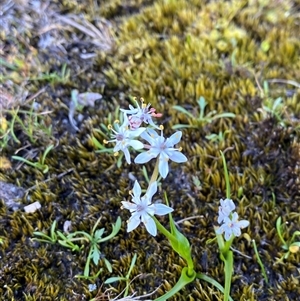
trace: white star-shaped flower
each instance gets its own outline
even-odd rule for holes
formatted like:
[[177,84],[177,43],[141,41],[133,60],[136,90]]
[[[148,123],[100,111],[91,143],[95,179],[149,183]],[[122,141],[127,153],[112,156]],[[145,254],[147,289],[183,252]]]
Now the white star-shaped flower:
[[122,208],[128,209],[131,213],[131,217],[128,221],[127,228],[127,233],[137,228],[141,222],[144,224],[147,230],[152,236],[156,236],[157,232],[156,224],[155,223],[151,216],[155,215],[164,215],[169,213],[173,211],[173,209],[163,204],[152,204],[152,196],[156,193],[157,189],[157,181],[153,182],[149,187],[145,195],[141,197],[141,188],[138,182],[136,180],[132,192],[132,202],[122,201]]
[[168,161],[171,160],[178,163],[186,162],[187,160],[186,156],[181,153],[179,149],[174,148],[174,145],[178,143],[182,136],[182,132],[180,131],[175,132],[172,136],[166,139],[163,136],[162,130],[159,136],[156,131],[152,129],[149,129],[141,134],[141,137],[147,141],[150,145],[148,146],[149,150],[140,154],[135,158],[134,162],[140,164],[146,163],[152,159],[159,156],[159,174],[165,179],[169,171]]
[[143,122],[152,126],[158,129],[160,128],[153,122],[152,117],[160,117],[163,115],[160,113],[155,113],[156,109],[152,108],[150,108],[151,104],[146,105],[145,103],[144,105],[144,101],[141,97],[142,106],[141,107],[137,101],[136,102],[137,106],[136,108],[131,105],[129,105],[129,110],[122,109],[120,110],[130,116],[128,117],[130,126],[131,129],[135,129],[139,128],[142,123]]
[[227,199],[227,197],[224,201],[223,199],[220,200],[221,206],[219,206],[219,210],[218,223],[221,224],[227,216],[228,218],[230,214],[235,208],[235,205],[233,201],[231,199]]
[[124,114],[124,121],[122,125],[120,126],[118,122],[114,122],[114,130],[111,124],[108,128],[112,131],[111,137],[114,139],[107,141],[105,139],[104,143],[110,143],[115,142],[116,144],[114,148],[115,155],[116,153],[117,155],[120,150],[124,153],[127,163],[129,164],[131,163],[130,154],[128,148],[130,146],[137,150],[138,149],[142,149],[145,145],[140,141],[133,139],[141,135],[141,134],[147,129],[142,127],[135,130],[130,130],[129,127],[129,121],[126,114]]
[[249,221],[245,220],[243,220],[239,221],[237,212],[234,212],[231,217],[226,217],[224,218],[224,222],[216,231],[217,234],[220,234],[225,233],[225,240],[228,241],[232,235],[236,236],[237,237],[241,235],[241,230],[249,225]]

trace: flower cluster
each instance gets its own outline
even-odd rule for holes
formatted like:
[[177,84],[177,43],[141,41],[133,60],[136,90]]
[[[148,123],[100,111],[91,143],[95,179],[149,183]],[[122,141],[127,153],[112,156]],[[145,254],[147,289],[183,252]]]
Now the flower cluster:
[[[181,153],[181,149],[175,148],[174,145],[180,142],[182,132],[178,131],[168,138],[163,138],[163,126],[158,127],[153,121],[151,117],[161,117],[162,113],[155,113],[155,108],[150,108],[150,104],[145,105],[142,99],[142,107],[138,103],[136,108],[130,105],[128,110],[120,109],[124,114],[124,123],[120,126],[118,120],[114,124],[114,129],[112,125],[108,127],[112,132],[111,137],[114,138],[108,141],[104,139],[104,143],[116,143],[114,149],[115,155],[117,155],[120,150],[124,153],[127,163],[131,163],[129,148],[130,146],[136,150],[143,149],[143,147],[146,151],[138,155],[135,159],[135,163],[142,164],[147,162],[154,158],[159,157],[159,174],[165,179],[169,171],[168,161],[171,160],[178,163],[186,162],[187,158]],[[160,135],[152,128],[140,127],[143,122],[148,125],[150,125],[156,129],[160,130]],[[148,142],[150,144],[145,144],[136,139],[140,137]]]
[[236,238],[237,237],[241,235],[241,230],[249,225],[249,221],[245,220],[243,220],[239,221],[237,212],[233,212],[234,209],[235,211],[235,206],[234,202],[230,199],[224,199],[226,200],[220,199],[221,206],[219,206],[219,211],[218,222],[221,226],[216,231],[217,234],[221,234],[225,233],[225,240],[228,241],[231,237],[233,234]]
[[[187,158],[181,152],[181,148],[175,148],[175,145],[180,142],[182,136],[182,132],[178,131],[168,138],[163,137],[163,127],[156,125],[152,119],[154,117],[161,117],[162,113],[156,113],[156,111],[149,103],[147,106],[141,98],[141,107],[136,100],[136,107],[130,105],[129,110],[121,109],[123,113],[123,123],[119,126],[119,121],[115,121],[114,126],[110,125],[108,127],[111,132],[111,140],[105,140],[104,143],[115,143],[114,152],[117,156],[120,150],[124,153],[127,163],[131,163],[129,148],[131,147],[136,150],[145,149],[135,158],[134,162],[138,164],[146,163],[152,159],[157,158],[156,175],[160,174],[162,178],[166,178],[169,172],[168,160],[171,160],[178,163],[186,162]],[[122,208],[130,210],[131,216],[127,224],[127,232],[134,230],[142,223],[145,225],[146,229],[151,235],[156,236],[157,232],[157,225],[152,217],[155,215],[164,215],[174,211],[171,207],[161,204],[152,203],[152,199],[157,190],[157,182],[153,178],[145,194],[141,196],[142,189],[136,180],[131,194],[132,201],[122,201]],[[143,123],[152,127],[140,127]],[[138,140],[139,137],[145,141],[144,143]],[[159,135],[156,130],[160,131]]]
[[[179,254],[186,262],[187,266],[182,269],[181,276],[176,285],[162,297],[157,299],[165,300],[177,293],[179,289],[192,282],[197,278],[203,279],[201,274],[196,272],[194,268],[194,262],[191,253],[191,247],[187,238],[178,230],[172,217],[173,208],[169,207],[166,193],[165,196],[167,205],[151,201],[157,192],[159,174],[163,179],[166,178],[169,172],[169,160],[179,163],[187,162],[187,157],[181,153],[181,148],[175,148],[180,141],[182,136],[182,131],[177,131],[167,138],[163,137],[163,125],[157,126],[151,118],[163,116],[148,104],[147,106],[141,98],[142,104],[136,103],[136,107],[130,105],[128,110],[120,109],[124,116],[121,126],[118,121],[108,127],[111,131],[111,140],[103,142],[106,143],[115,143],[114,151],[116,156],[121,151],[124,153],[127,163],[131,163],[129,148],[131,147],[137,150],[143,150],[134,158],[134,163],[139,164],[143,164],[148,162],[153,159],[157,159],[152,175],[145,193],[143,194],[139,182],[135,181],[132,191],[129,192],[131,199],[122,201],[121,209],[126,209],[130,211],[131,215],[127,222],[127,232],[131,232],[135,229],[142,223],[146,229],[152,236],[156,236],[158,231],[168,239],[173,250]],[[229,300],[230,287],[233,270],[233,253],[230,249],[232,243],[235,236],[241,236],[241,230],[249,225],[249,221],[243,220],[239,221],[237,212],[234,211],[236,207],[234,203],[231,199],[227,198],[225,200],[221,199],[220,203],[218,221],[220,227],[215,229],[217,236],[217,240],[221,254],[221,258],[225,264],[225,277],[224,300]],[[226,186],[226,195],[230,196],[230,189],[229,178],[225,158],[223,152],[221,152],[224,167]],[[156,215],[160,216],[169,214],[170,231],[165,228],[155,216]],[[216,282],[205,275],[206,279],[210,283]],[[222,234],[225,233],[225,244]],[[143,139],[141,143],[139,138]]]
[[163,115],[160,113],[155,113],[156,109],[152,108],[150,108],[151,104],[146,105],[143,98],[140,99],[140,100],[142,104],[141,108],[135,97],[135,99],[137,106],[135,109],[132,105],[129,105],[129,110],[122,109],[120,110],[126,114],[130,115],[129,120],[130,128],[133,130],[139,128],[142,123],[143,122],[147,124],[149,124],[155,128],[159,129],[159,127],[153,122],[152,117],[160,117]]

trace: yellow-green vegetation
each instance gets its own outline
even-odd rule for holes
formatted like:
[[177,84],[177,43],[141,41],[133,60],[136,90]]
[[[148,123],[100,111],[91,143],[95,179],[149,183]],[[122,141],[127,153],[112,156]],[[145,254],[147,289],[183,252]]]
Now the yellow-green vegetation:
[[291,238],[288,238],[288,240],[285,240],[284,237],[283,225],[281,223],[282,217],[281,219],[281,215],[277,220],[276,223],[276,227],[277,233],[283,245],[282,244],[282,249],[286,251],[286,253],[281,257],[280,261],[284,260],[282,259],[287,259],[290,254],[292,253],[296,253],[299,251],[300,247],[300,241],[295,241],[297,236],[300,236],[300,231],[296,231],[292,234]]
[[49,145],[45,150],[43,153],[43,154],[39,160],[40,161],[34,162],[30,161],[22,157],[18,156],[13,156],[10,158],[17,160],[18,160],[24,163],[40,170],[44,173],[47,173],[49,169],[48,165],[45,162],[46,158],[48,154],[54,146],[53,145]]
[[[125,164],[105,150],[104,139],[108,140],[106,128],[117,116],[108,115],[119,107],[128,108],[132,96],[143,97],[164,115],[161,119],[166,136],[172,134],[174,125],[186,124],[180,146],[188,159],[187,164],[171,165],[170,176],[160,185],[160,194],[167,193],[175,222],[191,217],[178,225],[191,244],[195,269],[223,284],[224,280],[224,267],[214,244],[206,244],[214,235],[220,197],[224,198],[226,189],[220,149],[226,158],[232,195],[235,199],[239,215],[250,222],[243,235],[234,241],[234,271],[231,286],[232,300],[297,300],[300,294],[299,249],[291,248],[297,240],[300,222],[300,82],[299,1],[244,0],[216,1],[187,0],[93,1],[48,1],[46,5],[20,0],[11,5],[4,1],[0,38],[3,43],[0,48],[0,180],[25,189],[24,198],[17,200],[21,206],[16,212],[6,206],[15,191],[0,191],[0,300],[62,300],[111,300],[128,287],[128,280],[111,283],[111,287],[103,284],[108,279],[130,273],[130,294],[136,291],[138,296],[155,292],[150,298],[154,300],[172,288],[179,279],[184,263],[161,236],[153,238],[141,227],[130,233],[125,232],[128,213],[120,209],[121,200],[127,199],[134,180],[145,181],[144,174],[151,174],[151,162],[143,172],[141,166]],[[54,221],[62,234],[65,221],[71,221],[71,233],[82,231],[89,233],[101,216],[97,230],[105,228],[104,237],[111,233],[119,215],[123,222],[119,234],[101,245],[101,253],[111,263],[112,273],[106,268],[104,260],[89,263],[88,275],[93,276],[103,269],[97,279],[74,278],[85,269],[90,250],[88,243],[77,253],[58,244],[48,244],[32,240],[34,231],[49,234]],[[222,292],[203,281],[196,281],[179,292],[172,300],[223,300]],[[102,99],[74,114],[78,132],[70,125],[68,117],[71,93],[75,88],[79,93],[92,92],[102,94]],[[45,157],[48,172],[11,160],[16,154],[34,163],[52,143],[56,145]],[[204,116],[211,116],[210,122],[198,122],[199,106],[197,102],[201,97],[205,100]],[[265,283],[251,241],[255,242],[269,281]],[[39,201],[42,208],[33,213],[24,213],[22,206]],[[226,112],[234,115],[228,117],[212,118]],[[130,264],[135,253],[137,257],[133,269]],[[96,284],[96,290],[90,290],[89,284]],[[175,110],[180,107],[192,115]],[[160,218],[165,226],[167,219]],[[282,223],[289,223],[282,229]]]

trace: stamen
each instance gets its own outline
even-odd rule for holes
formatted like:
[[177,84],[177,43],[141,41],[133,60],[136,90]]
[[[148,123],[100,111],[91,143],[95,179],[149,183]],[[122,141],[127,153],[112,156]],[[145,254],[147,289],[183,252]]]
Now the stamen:
[[109,130],[112,130],[112,125],[110,124],[107,126]]

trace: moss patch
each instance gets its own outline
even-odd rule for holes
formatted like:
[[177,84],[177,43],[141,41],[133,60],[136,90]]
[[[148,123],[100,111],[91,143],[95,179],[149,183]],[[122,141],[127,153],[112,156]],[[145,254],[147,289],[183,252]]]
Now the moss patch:
[[[36,6],[32,3],[5,8],[0,38],[4,41],[1,50],[1,116],[10,124],[16,111],[27,128],[31,121],[26,111],[30,111],[35,100],[34,113],[44,113],[43,125],[52,126],[51,136],[44,135],[43,128],[36,127],[33,136],[38,138],[32,142],[20,122],[15,122],[14,137],[10,131],[8,142],[1,149],[0,157],[11,161],[11,167],[1,166],[0,180],[23,188],[27,191],[20,201],[21,208],[16,211],[9,209],[3,198],[0,205],[0,300],[87,300],[102,295],[107,287],[101,285],[110,275],[101,261],[98,267],[92,266],[91,274],[96,274],[102,266],[104,272],[94,281],[81,280],[73,277],[83,271],[88,250],[87,245],[77,254],[57,245],[38,243],[31,240],[33,231],[49,231],[53,220],[57,220],[60,231],[66,219],[72,222],[72,231],[83,230],[89,232],[101,215],[100,228],[105,227],[109,231],[120,214],[124,225],[116,238],[101,245],[101,251],[112,264],[114,275],[127,272],[134,253],[138,254],[137,264],[132,273],[132,277],[142,273],[130,286],[141,295],[153,291],[160,286],[153,298],[169,290],[177,281],[184,263],[172,250],[162,236],[151,238],[142,226],[130,234],[125,231],[128,212],[120,210],[120,202],[128,197],[133,184],[129,174],[145,184],[140,166],[123,164],[121,169],[116,167],[116,159],[110,154],[97,154],[91,138],[93,134],[100,141],[104,138],[93,130],[109,122],[107,116],[119,105],[126,108],[129,104],[129,96],[142,96],[161,112],[166,135],[172,134],[174,124],[189,124],[197,127],[183,130],[182,148],[189,161],[185,164],[172,164],[170,174],[162,184],[161,197],[166,190],[174,212],[175,221],[195,215],[199,217],[179,225],[192,244],[196,269],[206,273],[223,284],[223,267],[214,244],[206,245],[206,241],[214,236],[219,199],[225,197],[225,183],[219,151],[224,150],[229,170],[232,193],[240,216],[250,221],[250,225],[235,243],[235,248],[241,253],[235,253],[234,275],[231,294],[234,300],[297,300],[299,293],[299,269],[300,253],[291,254],[285,261],[277,263],[283,252],[275,227],[277,218],[281,215],[286,223],[286,239],[290,238],[295,230],[299,230],[300,184],[299,174],[300,158],[299,120],[300,112],[299,72],[300,68],[299,13],[297,1],[162,1],[90,1],[88,6],[75,1],[53,1],[47,6]],[[80,130],[75,132],[69,122],[68,115],[72,89],[82,92],[92,91],[104,95],[93,107],[85,107],[74,115]],[[203,282],[196,281],[181,291],[172,300],[222,300],[222,294]],[[196,102],[201,95],[207,100],[206,114],[214,110],[218,113],[231,112],[236,114],[236,118],[221,118],[208,123],[194,122],[172,107],[179,104],[196,116],[199,109]],[[45,173],[10,159],[16,153],[36,161],[50,143],[56,146],[45,159],[50,171]],[[270,280],[269,286],[265,284],[249,237],[254,239]],[[43,208],[32,214],[25,214],[21,207],[39,200]],[[208,140],[207,135],[228,131],[223,140]],[[122,291],[124,283],[114,285],[116,295]],[[97,284],[97,290],[89,292],[89,283]],[[274,101],[281,97],[281,106],[274,107]],[[154,166],[152,162],[146,166],[150,174]],[[65,63],[70,74],[62,73]],[[105,40],[94,28],[107,35]]]

